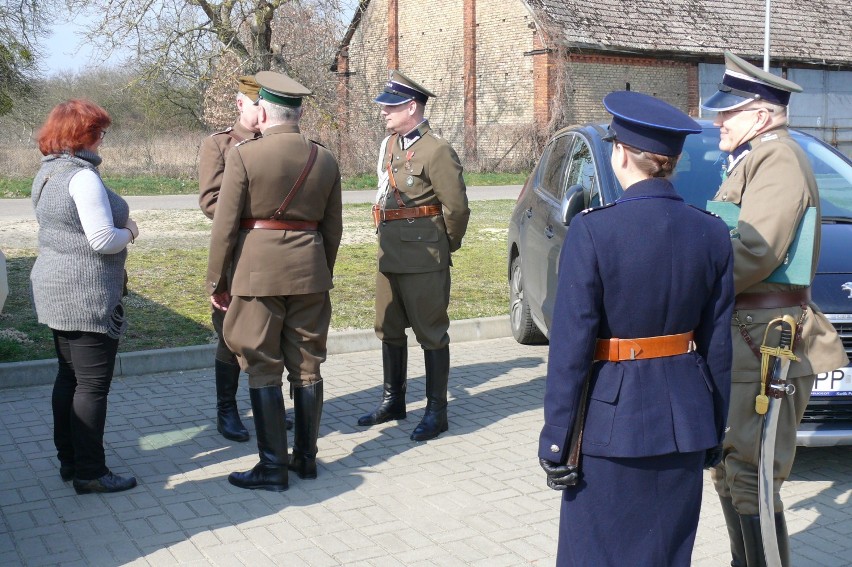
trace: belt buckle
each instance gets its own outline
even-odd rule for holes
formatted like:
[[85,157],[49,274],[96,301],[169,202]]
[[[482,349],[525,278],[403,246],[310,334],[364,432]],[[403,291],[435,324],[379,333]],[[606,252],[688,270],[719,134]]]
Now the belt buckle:
[[[632,340],[626,339],[618,341],[618,347],[617,351],[619,360],[635,360],[637,356],[642,350],[636,342]],[[624,355],[621,354],[623,350]]]

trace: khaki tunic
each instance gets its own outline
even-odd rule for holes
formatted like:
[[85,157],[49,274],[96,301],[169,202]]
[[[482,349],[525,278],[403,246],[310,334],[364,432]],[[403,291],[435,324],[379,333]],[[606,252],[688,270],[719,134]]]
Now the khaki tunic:
[[[308,159],[311,142],[301,134],[297,125],[278,125],[267,129],[261,138],[236,145],[228,156],[212,229],[206,288],[210,294],[226,291],[243,298],[281,297],[316,294],[326,294],[332,287],[333,270],[342,234],[342,199],[339,167],[335,159],[327,149],[320,146],[316,161],[304,184],[284,213],[282,220],[314,221],[319,223],[318,231],[265,230],[261,229],[245,230],[239,228],[240,218],[270,219],[292,188]],[[229,310],[225,323],[225,340],[237,355],[243,368],[250,376],[250,385],[257,388],[251,377],[261,374],[273,382],[278,365],[278,382],[285,365],[280,347],[276,352],[254,352],[258,345],[275,343],[262,335],[269,329],[263,317],[243,317],[237,323],[228,320],[235,315]],[[290,330],[288,336],[300,335],[316,360],[314,367],[301,370],[311,381],[317,379],[319,362],[324,360],[328,321],[315,320],[316,308],[310,313],[291,306],[292,317],[288,314],[284,326]],[[331,317],[329,309],[324,311],[323,320]],[[314,306],[316,296],[304,300]],[[231,282],[225,277],[232,268]],[[287,368],[297,368],[300,364],[292,363]]]
[[[431,131],[427,122],[419,126],[421,137],[404,151],[395,136],[389,139],[391,167],[404,207],[440,205],[444,215],[382,222],[378,228],[378,266],[375,329],[380,340],[399,345],[405,345],[405,328],[411,326],[419,342],[425,349],[438,349],[449,343],[447,332],[449,324],[447,309],[449,301],[451,253],[459,249],[468,225],[470,211],[459,158],[448,142]],[[390,188],[384,202],[386,210],[401,208]],[[387,164],[387,149],[382,163]]]
[[[219,132],[212,134],[204,139],[199,149],[198,162],[199,196],[199,205],[202,211],[209,219],[213,219],[224,172],[227,155],[231,148],[242,141],[259,137],[261,133],[251,131],[237,120],[233,126]],[[218,341],[216,359],[231,364],[236,364],[236,357],[230,352],[223,338],[222,329],[225,313],[211,306],[212,310],[211,317],[214,329],[217,333]]]
[[[807,207],[816,207],[819,215],[819,199],[816,181],[806,155],[784,127],[770,131],[751,141],[752,149],[732,171],[713,199],[737,203],[741,208],[738,226],[739,237],[732,239],[734,255],[734,281],[736,294],[797,290],[800,286],[763,282],[782,262]],[[716,488],[722,496],[731,496],[740,514],[757,514],[757,473],[762,417],[754,411],[754,398],[759,392],[760,362],[741,335],[737,320],[745,326],[754,344],[762,345],[767,325],[773,319],[788,314],[800,321],[803,315],[802,309],[798,306],[790,308],[738,310],[732,323],[733,354],[731,403],[728,420],[729,429],[724,442],[725,460],[712,472]],[[781,484],[789,475],[795,454],[796,432],[809,398],[815,374],[846,366],[847,358],[841,342],[835,330],[815,304],[810,302],[794,352],[800,359],[791,363],[787,377],[797,386],[797,393],[781,400],[775,459],[775,505],[777,511],[783,510],[779,494]],[[815,235],[811,280],[815,274],[820,248],[820,234],[818,229]],[[778,344],[778,332],[769,332],[768,344]]]
[[225,161],[228,153],[233,146],[242,141],[260,137],[260,133],[253,132],[237,121],[233,126],[225,130],[212,134],[204,139],[199,149],[198,162],[199,192],[199,204],[202,211],[209,219],[213,218],[225,168]]

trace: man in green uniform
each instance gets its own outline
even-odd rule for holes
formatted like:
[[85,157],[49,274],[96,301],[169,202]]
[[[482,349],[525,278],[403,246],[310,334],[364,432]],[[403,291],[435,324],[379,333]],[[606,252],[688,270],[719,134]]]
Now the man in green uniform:
[[[239,115],[233,126],[205,138],[200,146],[198,158],[199,193],[199,204],[203,213],[209,218],[213,220],[225,168],[226,157],[233,146],[242,141],[260,136],[257,121],[258,108],[254,103],[260,88],[253,76],[243,76],[238,79],[239,83],[236,104]],[[249,433],[241,421],[236,401],[240,368],[235,356],[228,348],[222,335],[222,325],[225,313],[213,307],[211,317],[218,339],[215,361],[216,400],[217,414],[217,431],[227,439],[241,442],[248,441]]]
[[797,428],[808,402],[816,374],[845,366],[848,361],[837,333],[810,298],[810,286],[765,281],[782,264],[808,206],[817,208],[817,220],[809,282],[813,279],[819,255],[819,195],[808,157],[787,132],[787,107],[791,93],[803,90],[797,84],[757,68],[733,54],[725,53],[726,70],[718,91],[701,106],[717,113],[714,124],[720,127],[720,149],[729,154],[724,181],[713,200],[732,202],[740,207],[738,223],[732,242],[734,254],[735,311],[732,323],[733,355],[731,401],[721,463],[711,471],[722,505],[731,541],[732,566],[751,567],[767,564],[761,537],[758,494],[758,474],[764,416],[756,412],[755,401],[761,386],[761,363],[758,348],[768,336],[767,344],[778,345],[779,332],[773,324],[766,335],[770,321],[784,315],[793,316],[799,327],[793,350],[798,359],[790,364],[787,378],[796,391],[780,399],[773,463],[767,463],[773,469],[774,529],[783,566],[789,566],[789,546],[779,487],[790,474],[795,455]]
[[382,342],[383,364],[383,397],[379,406],[372,412],[359,418],[358,425],[365,426],[406,418],[405,396],[407,380],[407,343],[406,328],[411,327],[424,353],[427,403],[425,415],[410,437],[416,442],[434,438],[448,430],[447,395],[450,362],[448,333],[451,253],[459,249],[468,224],[470,212],[459,158],[449,143],[436,134],[424,118],[425,106],[432,93],[398,71],[392,71],[383,91],[374,101],[382,106],[381,115],[390,134],[381,144],[378,163],[379,187],[373,213],[378,235],[378,270],[376,280],[376,334]]
[[[212,230],[207,277],[207,286],[213,306],[226,311],[222,333],[248,376],[260,461],[252,470],[229,475],[230,484],[243,488],[280,491],[288,488],[288,467],[302,478],[316,478],[316,448],[323,398],[323,384],[319,366],[325,359],[331,308],[329,296],[335,262],[342,235],[342,202],[339,166],[330,152],[299,133],[302,98],[311,92],[286,75],[265,71],[254,76],[261,87],[258,96],[258,124],[263,137],[236,144],[228,156]],[[288,458],[281,373],[286,370],[295,407],[293,458]]]

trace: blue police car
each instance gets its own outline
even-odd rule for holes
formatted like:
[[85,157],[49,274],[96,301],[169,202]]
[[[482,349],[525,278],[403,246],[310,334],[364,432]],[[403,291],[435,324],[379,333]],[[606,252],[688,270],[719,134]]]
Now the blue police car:
[[[609,165],[611,144],[602,141],[607,125],[590,124],[562,129],[549,140],[521,192],[510,220],[508,235],[508,275],[510,286],[510,320],[514,338],[523,345],[547,342],[553,312],[559,255],[571,218],[583,209],[613,202],[623,193]],[[810,159],[820,190],[822,221],[821,253],[811,297],[839,332],[848,355],[852,358],[852,197],[852,161],[829,145],[812,136],[793,130],[792,134]],[[812,397],[798,435],[798,445],[813,446],[852,444],[852,366],[817,375]],[[724,154],[718,149],[719,131],[710,122],[702,121],[703,134],[688,136],[673,183],[688,203],[701,207],[714,195],[720,184]]]

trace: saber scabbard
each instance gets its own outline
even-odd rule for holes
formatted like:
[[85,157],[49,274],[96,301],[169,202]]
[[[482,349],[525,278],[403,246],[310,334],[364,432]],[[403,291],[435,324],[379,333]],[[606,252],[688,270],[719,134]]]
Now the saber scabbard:
[[[761,366],[761,393],[756,397],[755,408],[757,413],[763,415],[763,425],[761,434],[758,476],[758,494],[761,535],[767,567],[781,567],[781,563],[774,518],[774,456],[781,397],[795,392],[795,386],[786,382],[791,361],[798,360],[793,352],[796,322],[789,314],[771,321],[768,325],[760,351],[762,355]],[[769,331],[780,325],[781,330],[778,346],[767,346]]]

